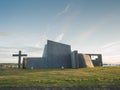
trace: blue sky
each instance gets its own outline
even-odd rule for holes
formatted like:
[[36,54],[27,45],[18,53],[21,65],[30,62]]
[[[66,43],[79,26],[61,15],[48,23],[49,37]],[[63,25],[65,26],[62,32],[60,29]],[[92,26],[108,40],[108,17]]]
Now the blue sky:
[[22,50],[23,52],[28,54],[28,56],[33,57],[38,57],[42,56],[42,53],[47,40],[47,39],[71,45],[73,51],[74,50],[78,50],[80,54],[81,53],[101,53],[103,56],[103,62],[106,63],[120,63],[120,9],[120,0],[0,0],[0,63],[7,63],[18,62],[16,57],[12,57],[12,54],[18,52],[18,50]]

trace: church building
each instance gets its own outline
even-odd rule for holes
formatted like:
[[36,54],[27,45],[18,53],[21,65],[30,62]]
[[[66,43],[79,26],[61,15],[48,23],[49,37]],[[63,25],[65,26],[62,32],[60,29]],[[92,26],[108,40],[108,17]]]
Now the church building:
[[23,58],[23,68],[26,69],[32,69],[47,68],[87,68],[97,66],[102,66],[102,55],[100,54],[86,54],[78,53],[78,51],[71,51],[71,46],[69,45],[64,44],[56,42],[49,40],[47,40],[47,44],[46,44],[44,49],[43,56],[41,57],[31,57]]

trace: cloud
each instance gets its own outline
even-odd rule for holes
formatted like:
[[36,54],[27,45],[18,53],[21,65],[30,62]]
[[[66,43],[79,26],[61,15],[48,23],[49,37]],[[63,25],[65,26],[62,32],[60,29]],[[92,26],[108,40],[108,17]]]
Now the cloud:
[[104,63],[108,63],[113,64],[113,63],[116,64],[120,64],[120,55],[116,55],[104,56],[103,54],[103,61]]
[[96,29],[90,28],[92,29],[86,30],[80,33],[80,35],[79,35],[82,40],[85,40],[90,38],[94,33],[95,32],[98,30]]
[[11,45],[8,41],[9,44],[7,45],[6,43],[3,47],[3,45],[0,45],[0,63],[16,63],[18,62],[18,58],[16,57],[12,57],[12,54],[17,53],[18,53],[19,49],[20,51],[21,49],[22,53],[28,54],[28,57],[41,57],[43,53],[44,44],[46,43],[47,39],[47,35],[42,35],[40,36],[41,35],[38,36],[37,34],[36,37],[32,37],[36,35],[34,35],[33,34],[30,38],[30,36],[26,36],[26,38],[22,37],[15,38],[15,40],[11,41]]
[[8,37],[12,35],[9,33],[4,32],[0,32],[0,38],[3,37]]
[[120,51],[120,41],[115,41],[117,42],[111,42],[104,45],[100,48],[103,53],[114,54],[115,54],[119,53],[120,55],[119,49]]
[[80,37],[83,39],[87,39],[93,35],[94,33],[94,32],[98,31],[98,30],[100,26],[101,25],[97,25],[95,26],[94,24],[94,26],[87,30],[86,30],[80,34]]
[[120,44],[120,41],[115,41],[117,42],[112,42],[105,45],[100,48],[108,48],[112,46],[114,46],[118,44]]
[[114,41],[116,42],[111,42],[106,44],[101,47],[99,51],[102,53],[103,57],[103,61],[106,63],[120,63],[120,51],[119,53],[120,49],[120,41]]
[[108,24],[111,19],[109,15],[100,20],[96,22],[90,27],[87,29],[83,31],[85,32],[80,33],[80,38],[85,39],[89,39],[95,32],[100,30],[100,28],[104,26],[106,24]]
[[95,31],[96,30],[89,30],[87,31],[86,31],[80,34],[80,36],[82,39],[86,39],[90,37]]
[[[0,47],[0,63],[16,63],[18,62],[16,57],[12,57],[12,54],[17,53],[18,53],[19,50],[23,51],[21,52],[24,53],[28,54],[29,57],[41,57],[43,53],[44,45],[45,45],[48,38],[46,34],[41,35],[37,33],[27,34],[21,35],[21,33],[19,34],[12,33],[12,34],[1,32],[0,33],[1,36],[0,37],[9,37],[11,38],[2,39]],[[3,43],[2,41],[4,40],[5,41],[6,39],[6,42]]]
[[14,57],[11,55],[16,53],[17,54],[19,50],[23,51],[21,52],[27,54],[29,58],[30,57],[41,57],[43,53],[43,49],[42,48],[32,47],[0,47],[0,52],[1,50],[0,55],[0,63],[17,63],[18,62],[18,58],[16,57]]
[[63,10],[56,15],[56,17],[60,16],[68,12],[70,8],[70,4],[69,4],[63,9],[65,10]]
[[56,42],[59,42],[63,39],[64,33],[62,33],[58,35],[55,39]]
[[18,61],[14,58],[12,56],[13,53],[18,53],[15,51],[19,51],[15,48],[11,47],[0,47],[0,52],[1,50],[0,55],[0,63],[14,63],[12,62],[17,63]]
[[35,47],[39,48],[43,48],[46,43],[48,38],[47,35],[42,35],[44,36],[39,37],[39,41],[38,41],[36,45],[35,43]]

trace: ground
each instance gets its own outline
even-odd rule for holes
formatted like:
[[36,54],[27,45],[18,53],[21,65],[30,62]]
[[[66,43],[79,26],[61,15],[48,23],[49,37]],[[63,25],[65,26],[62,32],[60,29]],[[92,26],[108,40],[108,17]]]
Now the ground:
[[71,69],[40,69],[32,70],[14,69],[0,69],[0,87],[119,87],[120,85],[120,67],[96,67],[94,68],[89,68]]

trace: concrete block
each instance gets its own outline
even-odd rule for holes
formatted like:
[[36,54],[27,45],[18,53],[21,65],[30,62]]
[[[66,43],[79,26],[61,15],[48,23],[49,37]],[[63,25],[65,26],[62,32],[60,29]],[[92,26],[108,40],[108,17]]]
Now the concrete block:
[[88,67],[94,67],[94,66],[89,55],[87,55],[83,54],[83,55],[85,62],[86,67],[90,68]]
[[33,57],[27,57],[29,58],[24,58],[23,61],[23,68],[26,69],[36,69],[43,68],[47,68],[47,63],[43,58]]
[[103,65],[102,60],[102,54],[86,54],[89,55],[91,59],[94,66],[102,66]]
[[78,52],[77,51],[73,51],[71,54],[71,60],[72,68],[79,68],[79,63]]
[[85,68],[86,67],[84,59],[83,54],[79,53],[78,55],[79,63],[79,67],[81,68]]
[[56,42],[48,40],[47,43],[46,49],[47,47],[46,51],[48,52],[45,54],[48,54],[43,56],[47,56],[48,67],[51,68],[61,68],[62,67],[67,68],[71,68],[71,55],[70,57],[71,53],[71,49],[70,45],[68,45]]
[[89,55],[83,54],[79,54],[79,64],[80,68],[81,68],[94,67],[94,66],[91,60]]

